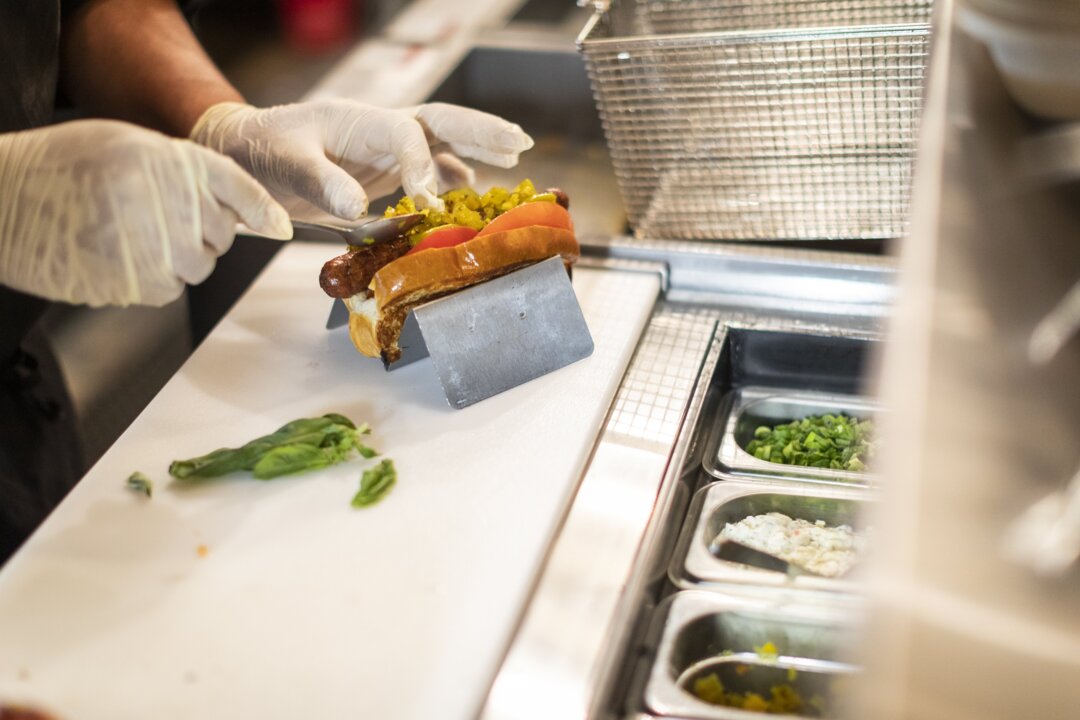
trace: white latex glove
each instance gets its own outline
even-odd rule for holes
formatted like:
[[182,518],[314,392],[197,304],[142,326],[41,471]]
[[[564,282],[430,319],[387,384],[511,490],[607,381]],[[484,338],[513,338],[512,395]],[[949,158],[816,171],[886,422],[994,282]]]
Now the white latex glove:
[[438,173],[467,176],[468,169],[454,159],[441,159],[439,168],[432,156],[445,148],[459,156],[504,168],[516,166],[519,154],[533,146],[533,141],[519,126],[494,115],[450,104],[434,103],[401,110],[380,108],[345,100],[325,100],[261,109],[238,103],[221,103],[207,110],[192,129],[191,139],[233,158],[265,186],[295,219],[317,222],[353,221],[366,213],[369,199],[389,194],[401,186],[419,207],[442,207],[438,197]]
[[269,237],[291,238],[291,225],[285,212],[260,185],[231,160],[191,143],[121,122],[85,120],[0,136],[0,282],[19,290],[52,299],[92,305],[165,304],[180,296],[185,283],[199,283],[211,273],[217,257],[231,247],[238,219]]

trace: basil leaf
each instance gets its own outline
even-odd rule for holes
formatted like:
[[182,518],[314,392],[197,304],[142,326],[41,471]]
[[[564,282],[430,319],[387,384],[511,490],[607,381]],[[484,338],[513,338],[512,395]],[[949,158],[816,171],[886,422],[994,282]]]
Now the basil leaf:
[[255,439],[238,448],[222,448],[199,457],[171,462],[169,474],[178,479],[193,479],[211,478],[243,470],[251,470],[256,478],[264,479],[320,468],[346,460],[354,450],[366,457],[374,457],[374,451],[362,444],[359,439],[361,435],[370,433],[370,426],[363,424],[359,428],[347,417],[334,413],[329,413],[320,417],[298,419],[284,425],[274,432]]
[[152,496],[153,483],[146,475],[140,472],[136,471],[126,480],[126,486],[130,489],[143,494],[148,498]]
[[392,460],[385,459],[376,466],[365,471],[362,476],[359,490],[351,501],[352,507],[365,507],[375,504],[384,498],[396,482],[397,476]]
[[323,449],[308,444],[292,444],[273,448],[266,453],[257,461],[252,470],[253,476],[258,479],[270,479],[284,475],[325,467],[330,463]]

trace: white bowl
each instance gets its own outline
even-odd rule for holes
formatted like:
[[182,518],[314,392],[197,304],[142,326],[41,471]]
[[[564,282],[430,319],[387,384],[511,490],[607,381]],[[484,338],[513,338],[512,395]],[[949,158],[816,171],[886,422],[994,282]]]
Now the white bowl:
[[985,43],[1011,95],[1024,108],[1035,115],[1054,120],[1080,120],[1080,4],[1073,0],[969,0],[959,10],[959,24],[973,36]]

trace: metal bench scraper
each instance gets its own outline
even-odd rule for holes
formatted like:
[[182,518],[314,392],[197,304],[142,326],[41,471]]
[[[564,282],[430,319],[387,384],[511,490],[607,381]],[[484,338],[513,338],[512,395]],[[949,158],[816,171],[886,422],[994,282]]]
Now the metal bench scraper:
[[[407,318],[401,336],[402,358],[386,368],[391,371],[430,355],[450,407],[463,408],[592,355],[594,344],[561,257],[554,257],[547,260],[417,307]],[[331,328],[347,323],[347,311],[342,302],[336,300],[326,327]]]

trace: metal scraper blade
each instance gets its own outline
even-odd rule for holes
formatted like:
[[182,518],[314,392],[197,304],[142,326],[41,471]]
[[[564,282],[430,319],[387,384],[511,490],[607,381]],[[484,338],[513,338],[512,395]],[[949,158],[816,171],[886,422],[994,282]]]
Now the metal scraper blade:
[[463,408],[589,356],[595,347],[561,257],[555,257],[416,308],[413,313],[450,405],[455,408]]
[[326,323],[326,330],[332,330],[349,324],[349,311],[343,300],[339,298],[334,298],[331,310]]

